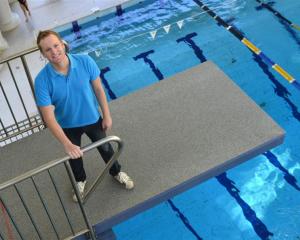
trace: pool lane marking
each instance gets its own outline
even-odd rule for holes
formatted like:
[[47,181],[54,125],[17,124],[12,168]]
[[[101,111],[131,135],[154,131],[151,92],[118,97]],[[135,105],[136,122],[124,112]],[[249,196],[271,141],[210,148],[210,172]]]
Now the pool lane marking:
[[212,17],[221,25],[225,28],[237,38],[246,46],[257,55],[265,62],[270,66],[289,82],[299,90],[300,90],[300,85],[293,76],[292,76],[287,72],[280,66],[274,62],[268,57],[257,47],[250,41],[246,38],[243,35],[240,31],[226,22],[220,17],[200,1],[198,0],[193,0],[196,4],[200,6],[200,8],[206,12]]
[[181,220],[187,229],[195,236],[197,240],[203,240],[199,235],[197,232],[190,223],[188,219],[180,210],[174,203],[170,198],[168,201],[167,199],[168,204],[170,205],[172,209],[177,215]]
[[291,94],[286,87],[282,85],[280,80],[279,82],[275,77],[274,75],[270,70],[270,69],[266,63],[257,55],[253,52],[252,51],[254,63],[255,62],[256,62],[263,72],[269,79],[274,85],[273,88],[276,95],[284,100],[288,105],[294,118],[299,122],[300,122],[300,114],[298,110],[297,105],[292,102],[289,98],[289,97]]
[[202,63],[206,61],[208,61],[207,60],[201,49],[192,39],[192,38],[197,36],[197,33],[193,32],[189,34],[188,34],[184,37],[180,38],[176,40],[177,43],[184,42],[191,48],[192,48],[196,56],[200,61]]
[[293,23],[289,20],[276,10],[269,5],[270,4],[264,3],[264,2],[260,0],[256,0],[261,6],[267,9],[271,12],[276,16],[286,22],[292,27],[298,30],[300,30],[300,26],[297,26],[299,25]]
[[109,96],[111,100],[113,100],[117,98],[116,94],[113,92],[109,84],[107,78],[106,80],[105,74],[111,70],[109,67],[105,67],[100,70],[100,77],[105,88],[106,89]]
[[269,160],[269,161],[272,165],[280,170],[284,175],[284,177],[285,181],[297,190],[300,191],[300,186],[298,186],[297,181],[297,179],[291,174],[290,174],[288,170],[282,166],[276,155],[271,152],[272,151],[268,151],[262,154]]
[[149,51],[141,53],[138,55],[132,58],[136,61],[140,59],[143,59],[145,63],[149,65],[151,69],[159,81],[163,80],[164,78],[164,77],[160,70],[155,65],[152,60],[148,58],[148,54],[149,55],[154,53],[154,50],[149,50]]
[[215,177],[219,183],[225,187],[227,191],[236,201],[239,206],[240,206],[244,216],[252,226],[257,235],[263,240],[267,240],[271,238],[270,237],[274,235],[273,233],[269,231],[267,227],[260,219],[257,215],[255,211],[251,207],[240,195],[240,190],[235,186],[235,182],[227,177],[227,173],[225,172]]

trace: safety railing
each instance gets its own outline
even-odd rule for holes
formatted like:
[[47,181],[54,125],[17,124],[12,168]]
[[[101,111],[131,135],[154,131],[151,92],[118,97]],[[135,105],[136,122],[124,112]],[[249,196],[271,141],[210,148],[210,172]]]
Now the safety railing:
[[[15,56],[0,62],[0,97],[1,101],[0,108],[1,108],[0,115],[0,146],[3,146],[7,144],[18,140],[19,139],[41,130],[45,127],[38,108],[36,107],[34,97],[34,89],[32,75],[30,70],[33,66],[30,67],[26,58],[33,53],[38,53],[38,48],[34,48],[34,49],[27,51],[20,55]],[[18,65],[14,67],[13,65]]]
[[[69,163],[70,157],[66,156],[60,159],[54,160],[35,169],[31,170],[4,183],[0,184],[0,214],[2,214],[5,223],[6,233],[0,230],[0,239],[6,239],[13,240],[15,235],[19,239],[33,239],[33,233],[27,229],[22,231],[20,225],[24,228],[25,223],[27,218],[27,224],[33,228],[35,236],[39,239],[54,239],[54,235],[56,239],[72,239],[82,234],[88,234],[91,239],[96,240],[96,237],[89,219],[86,213],[83,205],[105,176],[110,168],[119,156],[123,148],[123,143],[119,137],[115,136],[109,136],[82,148],[83,153],[87,152],[106,143],[114,142],[117,146],[112,157],[107,163],[102,171],[87,191],[85,195],[81,198]],[[86,228],[82,230],[75,231],[71,223],[71,218],[68,213],[64,200],[53,175],[50,169],[64,164],[66,171],[78,200],[79,209]],[[63,214],[72,233],[71,236],[61,238],[58,229],[58,225],[62,226],[62,217],[60,217],[60,221],[56,223],[53,216],[57,213],[57,206],[60,206],[62,210],[59,214]],[[50,185],[41,182],[45,181],[45,176],[38,181],[39,175],[45,172],[49,177],[50,181]],[[39,226],[48,224],[52,231],[53,236],[49,238],[49,227],[44,233]],[[54,214],[50,205],[53,205],[53,198],[56,197],[57,202]],[[49,193],[52,185],[53,195],[51,198],[51,204],[47,203],[47,198],[50,198]],[[43,221],[39,220],[39,225],[37,221],[38,216],[44,215],[47,219]],[[4,195],[10,195],[9,201],[4,200]],[[26,188],[27,197],[24,193],[24,184],[27,183]],[[28,196],[31,202],[35,206],[29,206]],[[47,191],[44,197],[42,192],[46,190]],[[22,206],[17,208],[17,203]],[[35,195],[35,202],[33,199]],[[13,195],[16,197],[11,197]]]

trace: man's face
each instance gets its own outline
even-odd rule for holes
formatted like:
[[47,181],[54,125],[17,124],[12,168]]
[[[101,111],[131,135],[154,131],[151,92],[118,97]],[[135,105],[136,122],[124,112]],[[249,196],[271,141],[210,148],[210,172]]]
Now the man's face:
[[51,34],[51,35],[48,36],[44,38],[40,41],[40,45],[42,52],[42,53],[48,60],[50,62],[54,64],[60,64],[64,59],[66,55],[65,54],[65,47],[63,43],[57,38],[57,36]]

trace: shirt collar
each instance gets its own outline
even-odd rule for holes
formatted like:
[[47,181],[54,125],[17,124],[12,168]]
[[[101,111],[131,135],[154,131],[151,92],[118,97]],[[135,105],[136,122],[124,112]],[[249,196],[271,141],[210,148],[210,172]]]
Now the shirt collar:
[[[74,58],[71,54],[66,54],[69,60],[69,65],[70,63],[69,68],[70,66],[69,71],[70,73],[70,69],[72,69],[76,68],[77,64],[76,60]],[[56,75],[62,76],[62,74],[56,71],[54,67],[53,67],[51,63],[48,63],[47,66],[49,72],[52,77],[58,76]]]

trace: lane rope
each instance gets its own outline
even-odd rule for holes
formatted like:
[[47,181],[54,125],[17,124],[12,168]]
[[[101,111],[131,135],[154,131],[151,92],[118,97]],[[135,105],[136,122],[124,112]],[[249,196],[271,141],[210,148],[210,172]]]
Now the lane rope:
[[291,84],[297,88],[299,91],[300,89],[300,85],[293,76],[292,76],[279,65],[273,61],[266,55],[257,47],[253,43],[243,36],[243,34],[237,29],[226,22],[214,12],[199,0],[193,0],[198,6],[213,18],[221,25],[225,28],[237,38],[246,46],[253,52],[262,59],[265,63],[271,67],[277,72]]
[[300,30],[300,26],[297,26],[299,25],[293,23],[285,17],[279,12],[272,7],[268,4],[263,2],[264,1],[258,0],[256,0],[261,6],[267,9],[280,19],[281,19],[287,23],[292,27],[298,30]]
[[[104,42],[108,45],[103,46],[96,50],[95,49],[91,50],[85,52],[85,54],[89,54],[95,52],[95,53],[98,58],[101,54],[101,51],[104,51],[104,49],[107,49],[115,46],[122,43],[127,43],[133,39],[143,36],[145,36],[149,35],[149,32],[151,35],[151,32],[160,30],[164,30],[164,32],[169,33],[170,29],[169,27],[178,25],[178,22],[184,22],[188,20],[186,19],[195,19],[200,16],[206,14],[206,12],[204,11],[199,13],[193,14],[185,18],[178,21],[172,22],[167,23],[160,27],[158,27],[150,31],[146,31],[136,35],[126,38],[122,38],[118,41],[114,41]],[[223,8],[235,2],[235,0],[232,1],[225,4],[228,4],[217,7],[213,8],[214,10]],[[168,30],[166,30],[166,27],[168,27]]]

